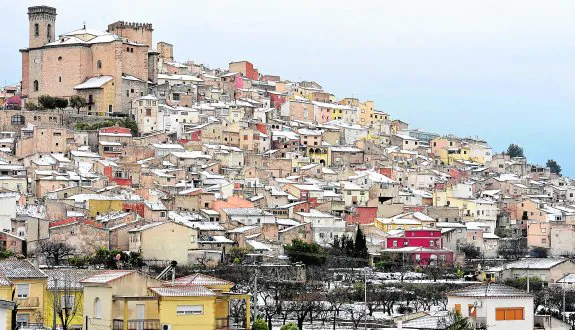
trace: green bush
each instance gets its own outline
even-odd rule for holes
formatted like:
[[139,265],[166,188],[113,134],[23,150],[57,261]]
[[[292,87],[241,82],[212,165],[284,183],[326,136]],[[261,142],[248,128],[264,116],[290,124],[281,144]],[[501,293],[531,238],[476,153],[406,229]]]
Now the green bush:
[[261,318],[259,318],[255,321],[254,322],[252,328],[252,330],[269,330],[267,323]]
[[296,324],[292,323],[288,323],[284,325],[279,329],[282,330],[300,330],[297,326]]

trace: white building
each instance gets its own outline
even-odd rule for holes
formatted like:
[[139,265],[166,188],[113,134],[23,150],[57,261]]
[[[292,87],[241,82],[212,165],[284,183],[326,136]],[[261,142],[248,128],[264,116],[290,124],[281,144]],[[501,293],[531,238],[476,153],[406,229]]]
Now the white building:
[[156,130],[161,130],[163,127],[162,116],[159,116],[158,112],[159,108],[159,103],[158,98],[152,95],[147,95],[137,99],[133,101],[133,109],[132,109],[135,120],[138,126],[138,130],[141,132],[150,132]]
[[460,313],[464,317],[468,317],[477,324],[485,325],[487,329],[493,330],[526,329],[534,329],[534,299],[532,295],[524,291],[500,284],[487,283],[487,284],[474,285],[452,292],[448,294],[448,300],[447,309]]
[[15,192],[0,192],[0,230],[5,231],[11,231],[11,219],[14,219],[16,216],[16,212],[18,201],[20,195]]
[[312,231],[315,243],[322,245],[333,243],[334,239],[343,237],[345,233],[346,224],[344,220],[335,216],[312,209],[308,212],[297,212],[294,214],[294,218],[299,221],[311,224]]

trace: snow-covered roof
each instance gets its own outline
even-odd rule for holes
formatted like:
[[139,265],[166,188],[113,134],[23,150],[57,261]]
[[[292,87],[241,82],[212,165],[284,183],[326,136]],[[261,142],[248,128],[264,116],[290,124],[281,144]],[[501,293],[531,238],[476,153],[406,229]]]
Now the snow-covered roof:
[[84,82],[76,86],[73,88],[77,90],[86,89],[93,89],[102,88],[103,85],[112,80],[113,80],[113,76],[98,76],[89,78]]

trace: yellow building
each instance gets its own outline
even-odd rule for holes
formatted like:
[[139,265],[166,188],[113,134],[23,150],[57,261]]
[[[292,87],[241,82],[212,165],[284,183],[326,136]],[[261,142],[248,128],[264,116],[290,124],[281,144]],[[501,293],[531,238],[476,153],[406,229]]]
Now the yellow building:
[[375,227],[386,232],[393,230],[406,230],[417,229],[422,228],[422,222],[417,220],[411,219],[407,219],[385,218],[375,218]]
[[233,283],[213,277],[201,274],[196,274],[179,278],[172,284],[168,284],[162,287],[152,288],[149,290],[158,297],[159,313],[162,324],[169,324],[172,330],[179,330],[190,329],[191,324],[200,329],[228,329],[229,325],[229,302],[233,299],[241,299],[246,301],[246,324],[250,325],[250,301],[249,295],[236,295],[229,292],[235,283]]
[[405,230],[420,229],[424,227],[434,227],[437,220],[424,214],[420,212],[410,212],[396,215],[390,218],[375,218],[375,226],[379,229],[383,230],[387,232],[391,230]]
[[249,295],[236,295],[229,292],[234,283],[203,275],[193,275],[177,279],[174,283],[160,281],[135,271],[121,270],[110,270],[92,276],[80,281],[84,288],[84,300],[83,305],[84,315],[88,320],[89,329],[96,330],[161,329],[165,326],[169,329],[175,330],[192,329],[211,329],[222,330],[228,328],[229,311],[229,301],[233,299],[241,299],[246,301],[246,324],[250,324],[249,316],[250,312]]
[[374,121],[374,101],[373,101],[367,100],[369,101],[361,102],[359,104],[357,115],[357,123],[363,126],[371,125]]
[[[0,262],[0,273],[6,280],[0,281],[1,288],[0,293],[6,295],[8,292],[8,296],[3,299],[14,301],[17,305],[17,310],[16,321],[21,327],[33,324],[39,325],[43,325],[44,309],[44,294],[46,289],[47,277],[43,272],[37,269],[29,262],[25,260],[4,260]],[[12,300],[12,290],[15,294]],[[7,323],[11,322],[9,318]],[[7,324],[8,329],[10,324]]]
[[122,211],[124,204],[126,201],[125,199],[114,196],[95,195],[91,198],[87,199],[87,203],[88,213],[89,217],[95,217],[98,215],[104,214],[115,211]]
[[310,159],[312,163],[316,163],[321,164],[325,166],[330,166],[331,164],[331,154],[329,146],[308,146],[306,149],[306,154]]
[[[54,311],[53,307],[55,303],[57,307],[56,321],[58,326],[67,325],[68,329],[81,329],[84,323],[83,306],[83,289],[80,281],[85,278],[95,275],[104,271],[98,270],[76,269],[46,269],[42,271],[48,276],[46,291],[44,294],[44,305],[45,309],[44,314],[44,325],[52,328]],[[54,294],[55,288],[57,293],[57,299],[54,299]]]
[[471,160],[470,148],[465,147],[461,147],[459,148],[438,149],[436,154],[440,157],[442,163],[449,165],[458,160],[466,161]]

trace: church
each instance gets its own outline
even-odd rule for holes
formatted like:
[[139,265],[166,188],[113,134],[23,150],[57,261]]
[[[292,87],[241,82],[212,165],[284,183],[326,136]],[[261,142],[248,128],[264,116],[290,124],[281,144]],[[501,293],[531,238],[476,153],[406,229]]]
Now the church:
[[89,29],[84,26],[80,29],[56,36],[56,8],[45,6],[28,7],[29,27],[29,48],[21,49],[22,59],[22,93],[24,102],[37,102],[39,95],[68,98],[75,95],[82,95],[88,103],[81,113],[93,115],[107,116],[117,113],[129,113],[131,100],[147,94],[149,86],[156,83],[158,67],[158,53],[152,47],[152,24],[142,23],[132,23],[120,21],[108,25],[107,32]]

